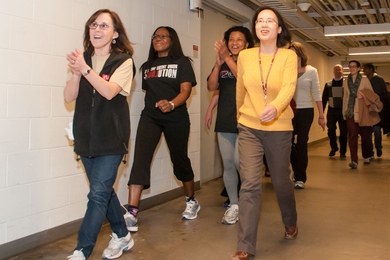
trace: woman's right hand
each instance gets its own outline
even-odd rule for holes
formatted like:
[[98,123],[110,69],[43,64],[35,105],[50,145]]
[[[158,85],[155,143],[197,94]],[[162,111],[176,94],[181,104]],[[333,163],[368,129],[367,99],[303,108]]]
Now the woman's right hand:
[[221,60],[224,61],[228,58],[230,57],[230,53],[226,45],[224,40],[220,40],[215,42],[214,48],[217,52]]
[[84,71],[89,67],[86,63],[82,52],[80,50],[76,49],[75,50],[68,54],[67,55],[66,59],[69,61],[68,65],[72,70],[72,72],[76,75],[82,75],[82,71]]

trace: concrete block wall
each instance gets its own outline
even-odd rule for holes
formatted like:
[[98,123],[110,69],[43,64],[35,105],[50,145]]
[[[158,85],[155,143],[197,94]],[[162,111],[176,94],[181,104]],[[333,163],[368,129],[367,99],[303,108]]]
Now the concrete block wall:
[[[134,44],[135,54],[134,58],[137,68],[146,60],[152,33],[159,25],[167,25],[177,29],[185,54],[193,58],[195,73],[200,84],[200,56],[197,51],[193,51],[193,45],[200,45],[200,19],[197,14],[188,9],[188,0],[18,0],[11,1],[1,0],[0,21],[2,25],[2,36],[0,40],[0,137],[0,204],[2,208],[0,212],[0,245],[21,238],[82,218],[85,211],[88,186],[82,167],[75,159],[72,144],[67,138],[64,128],[72,121],[74,104],[65,104],[63,100],[63,91],[67,76],[67,69],[65,55],[75,48],[82,50],[83,29],[86,21],[92,13],[101,8],[108,8],[118,13],[123,21],[130,39]],[[131,114],[131,149],[127,164],[121,166],[117,182],[115,186],[122,204],[127,204],[127,182],[132,159],[135,135],[140,113],[144,106],[140,74],[137,70],[132,92],[129,98]],[[167,148],[163,138],[152,165],[152,188],[145,191],[142,198],[150,197],[179,187],[180,183],[174,178]],[[195,174],[195,182],[200,180],[200,87],[198,83],[188,103],[191,121],[191,131],[189,145],[189,152]]]

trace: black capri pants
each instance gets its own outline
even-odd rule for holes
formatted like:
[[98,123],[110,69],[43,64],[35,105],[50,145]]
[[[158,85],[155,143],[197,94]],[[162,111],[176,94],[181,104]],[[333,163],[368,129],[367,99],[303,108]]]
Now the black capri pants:
[[172,122],[165,124],[151,120],[144,120],[141,118],[138,127],[136,136],[133,165],[131,171],[128,184],[143,185],[145,189],[150,188],[151,170],[151,163],[157,146],[161,138],[162,132],[164,134],[169,151],[174,173],[177,179],[183,182],[187,182],[193,180],[194,176],[190,160],[188,157],[188,143],[190,128],[190,123],[188,122],[177,124],[172,124]]

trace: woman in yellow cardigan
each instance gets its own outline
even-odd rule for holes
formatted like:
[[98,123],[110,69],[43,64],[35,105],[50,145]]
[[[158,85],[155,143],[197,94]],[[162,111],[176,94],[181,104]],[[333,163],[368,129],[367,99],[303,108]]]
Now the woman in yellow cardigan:
[[240,167],[240,176],[242,183],[239,198],[239,221],[237,250],[231,259],[242,260],[252,259],[256,253],[257,230],[260,212],[262,180],[263,156],[266,155],[267,160],[279,206],[281,210],[283,223],[285,227],[285,239],[294,239],[298,233],[296,208],[293,185],[289,177],[290,173],[289,169],[291,145],[293,112],[289,105],[295,91],[297,78],[297,68],[298,62],[296,54],[291,50],[284,48],[291,40],[291,36],[281,15],[271,7],[262,7],[255,13],[252,23],[254,38],[259,43],[259,47],[241,51],[238,58],[236,97],[239,135],[238,139]]

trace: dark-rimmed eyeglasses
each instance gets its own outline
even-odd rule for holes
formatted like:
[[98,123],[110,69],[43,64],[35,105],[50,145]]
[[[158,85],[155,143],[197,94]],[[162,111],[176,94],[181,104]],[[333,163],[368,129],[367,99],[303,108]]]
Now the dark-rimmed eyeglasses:
[[152,40],[157,39],[163,39],[164,40],[171,37],[172,36],[166,35],[152,35],[151,38]]
[[112,27],[110,26],[109,25],[105,23],[99,24],[95,22],[93,24],[92,22],[89,26],[90,29],[97,29],[98,27],[102,30],[106,30]]

